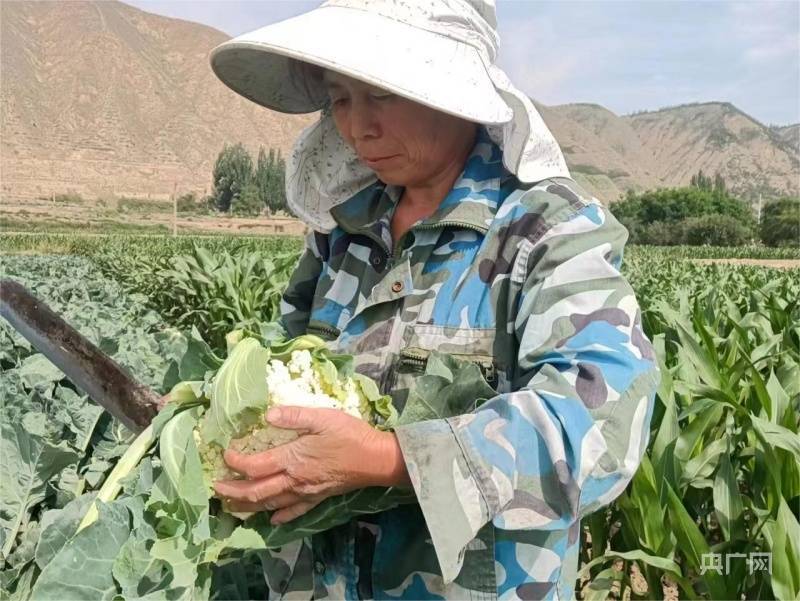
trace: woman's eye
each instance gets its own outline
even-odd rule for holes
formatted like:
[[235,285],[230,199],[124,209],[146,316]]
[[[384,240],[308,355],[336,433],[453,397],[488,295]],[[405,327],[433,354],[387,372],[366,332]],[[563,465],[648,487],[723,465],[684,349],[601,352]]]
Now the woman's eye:
[[[381,95],[371,95],[372,99],[379,101],[383,101],[388,100],[395,97],[395,94],[385,94]],[[331,106],[339,106],[349,101],[347,98],[340,98],[338,99],[331,99]]]

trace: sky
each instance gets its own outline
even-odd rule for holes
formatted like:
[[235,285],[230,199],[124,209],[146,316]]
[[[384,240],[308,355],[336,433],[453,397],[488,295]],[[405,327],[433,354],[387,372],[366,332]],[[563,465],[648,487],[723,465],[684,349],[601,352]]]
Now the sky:
[[[753,0],[743,1],[711,0],[497,0],[497,15],[500,44],[497,63],[519,89],[546,106],[579,102],[600,104],[618,115],[694,102],[727,101],[766,125],[784,125],[800,122],[800,0]],[[322,1],[288,0],[122,0],[145,11],[206,24],[233,36],[297,15],[317,7]]]

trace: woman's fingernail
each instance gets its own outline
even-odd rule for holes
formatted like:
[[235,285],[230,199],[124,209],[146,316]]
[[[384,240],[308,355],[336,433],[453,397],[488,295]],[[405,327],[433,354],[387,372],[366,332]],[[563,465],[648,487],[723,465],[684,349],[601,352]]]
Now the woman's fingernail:
[[282,413],[280,409],[278,408],[274,408],[270,410],[269,411],[267,415],[267,420],[271,422],[280,420]]

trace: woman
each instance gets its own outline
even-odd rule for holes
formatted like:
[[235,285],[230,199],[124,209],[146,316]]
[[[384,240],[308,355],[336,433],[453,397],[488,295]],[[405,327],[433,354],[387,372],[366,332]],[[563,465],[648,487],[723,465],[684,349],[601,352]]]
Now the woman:
[[632,290],[618,272],[627,234],[606,209],[571,179],[559,147],[533,106],[494,64],[497,48],[495,9],[491,0],[436,0],[417,3],[385,0],[330,0],[313,11],[225,42],[212,53],[212,68],[229,87],[264,106],[291,114],[322,109],[320,121],[302,133],[287,168],[287,198],[293,210],[313,228],[282,301],[282,321],[291,337],[307,332],[324,336],[332,348],[355,355],[358,371],[375,378],[401,409],[420,366],[432,349],[454,353],[479,364],[497,396],[455,417],[419,422],[384,434],[339,411],[297,407],[270,412],[270,423],[302,432],[296,441],[252,457],[228,451],[225,460],[248,480],[216,483],[216,491],[246,510],[273,510],[273,523],[289,522],[327,497],[365,486],[411,486],[420,502],[354,521],[273,553],[266,574],[275,598],[570,598],[574,596],[581,517],[612,501],[630,481],[644,451],[658,374]]

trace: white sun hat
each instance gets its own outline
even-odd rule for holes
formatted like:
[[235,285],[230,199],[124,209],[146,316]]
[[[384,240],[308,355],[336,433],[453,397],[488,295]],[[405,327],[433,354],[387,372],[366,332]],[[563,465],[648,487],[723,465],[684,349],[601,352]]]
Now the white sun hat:
[[322,110],[319,121],[306,128],[300,135],[287,162],[286,183],[287,202],[296,215],[320,232],[328,232],[336,226],[329,210],[379,180],[374,172],[365,165],[340,136],[328,108],[328,92],[321,81],[300,75],[298,64],[310,63],[357,79],[440,111],[485,126],[491,138],[503,151],[503,165],[522,182],[534,183],[555,176],[570,177],[561,149],[529,98],[513,86],[506,74],[495,65],[499,41],[494,0],[326,0],[316,9],[233,38],[211,50],[210,61],[214,73],[232,90],[264,107],[284,113],[306,113]]

